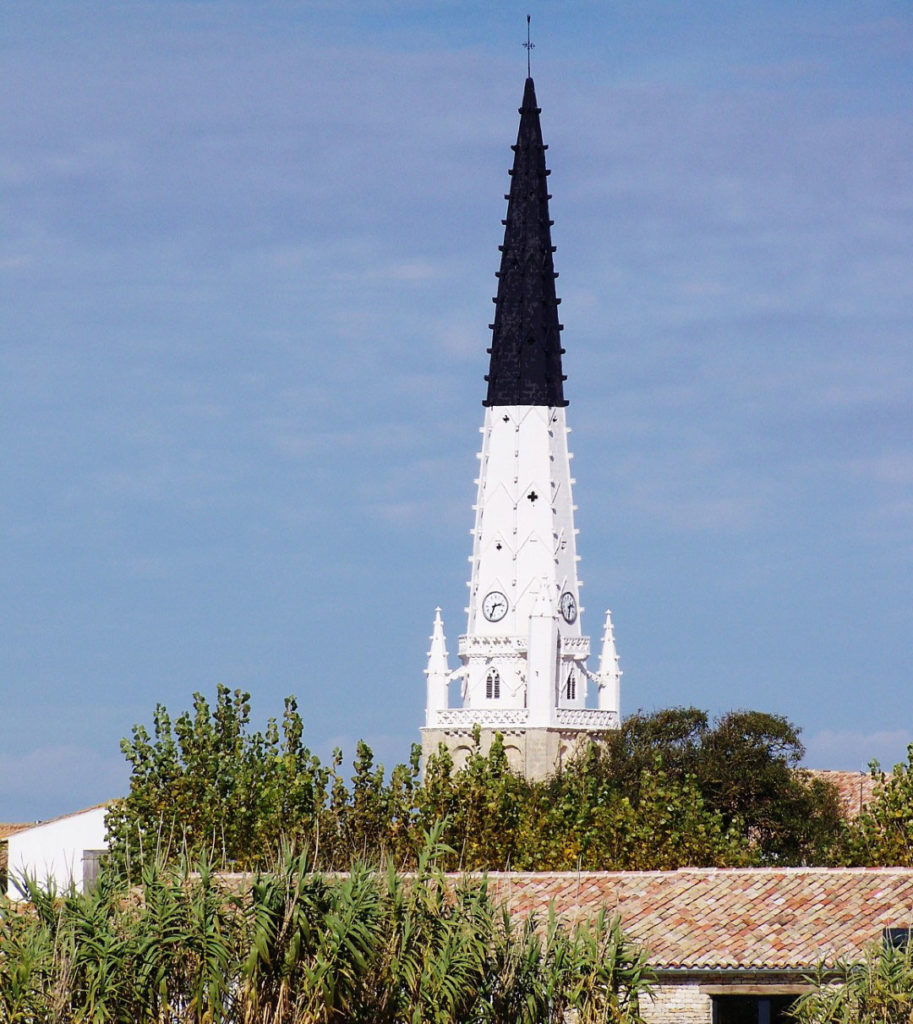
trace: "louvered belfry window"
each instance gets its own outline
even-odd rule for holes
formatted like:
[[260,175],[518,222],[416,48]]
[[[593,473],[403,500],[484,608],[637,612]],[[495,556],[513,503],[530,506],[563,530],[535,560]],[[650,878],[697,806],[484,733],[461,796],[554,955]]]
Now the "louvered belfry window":
[[486,680],[486,699],[500,699],[500,677],[496,668],[489,671]]

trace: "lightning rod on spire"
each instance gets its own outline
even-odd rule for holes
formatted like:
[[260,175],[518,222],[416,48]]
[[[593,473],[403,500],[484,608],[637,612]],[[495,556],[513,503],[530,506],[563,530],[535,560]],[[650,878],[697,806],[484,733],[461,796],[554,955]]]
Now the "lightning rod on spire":
[[531,51],[535,46],[530,39],[530,26],[531,16],[527,13],[527,41],[521,45],[527,49],[527,78],[531,77]]

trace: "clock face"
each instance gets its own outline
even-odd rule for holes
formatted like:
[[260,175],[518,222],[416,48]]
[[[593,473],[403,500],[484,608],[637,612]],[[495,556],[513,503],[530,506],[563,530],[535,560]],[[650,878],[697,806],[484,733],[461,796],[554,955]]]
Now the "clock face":
[[563,617],[568,624],[572,624],[576,620],[577,614],[577,606],[574,596],[569,592],[564,592],[561,597],[560,602],[560,610]]
[[500,621],[506,615],[508,608],[508,601],[505,595],[498,591],[492,591],[485,596],[482,605],[482,610],[486,619],[492,622]]

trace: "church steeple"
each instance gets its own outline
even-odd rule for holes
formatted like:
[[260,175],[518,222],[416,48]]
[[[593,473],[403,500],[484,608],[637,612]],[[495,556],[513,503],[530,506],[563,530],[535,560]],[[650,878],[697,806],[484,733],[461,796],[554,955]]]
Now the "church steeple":
[[[510,766],[530,777],[542,777],[558,768],[586,743],[618,727],[618,664],[609,620],[598,674],[587,668],[591,641],[582,631],[574,511],[562,369],[546,165],[533,80],[527,76],[512,171],[493,331],[477,484],[466,631],[458,640],[459,668],[450,672],[439,611],[436,616],[427,672],[427,708],[422,740],[426,758],[444,742],[459,766],[478,740],[484,751],[499,733]],[[598,708],[587,704],[590,680],[599,686]],[[458,680],[461,706],[450,706],[450,683]]]
[[545,152],[533,79],[526,79],[514,158],[503,242],[491,346],[486,406],[567,406],[564,396],[559,324],[551,239]]

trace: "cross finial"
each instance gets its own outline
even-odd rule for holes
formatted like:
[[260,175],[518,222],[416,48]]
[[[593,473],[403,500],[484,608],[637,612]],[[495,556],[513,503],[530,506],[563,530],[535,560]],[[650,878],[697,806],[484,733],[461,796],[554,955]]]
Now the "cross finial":
[[531,77],[531,63],[530,59],[531,55],[531,50],[536,46],[530,40],[530,26],[531,16],[527,13],[527,41],[521,45],[527,49],[527,69],[528,73],[527,77]]

